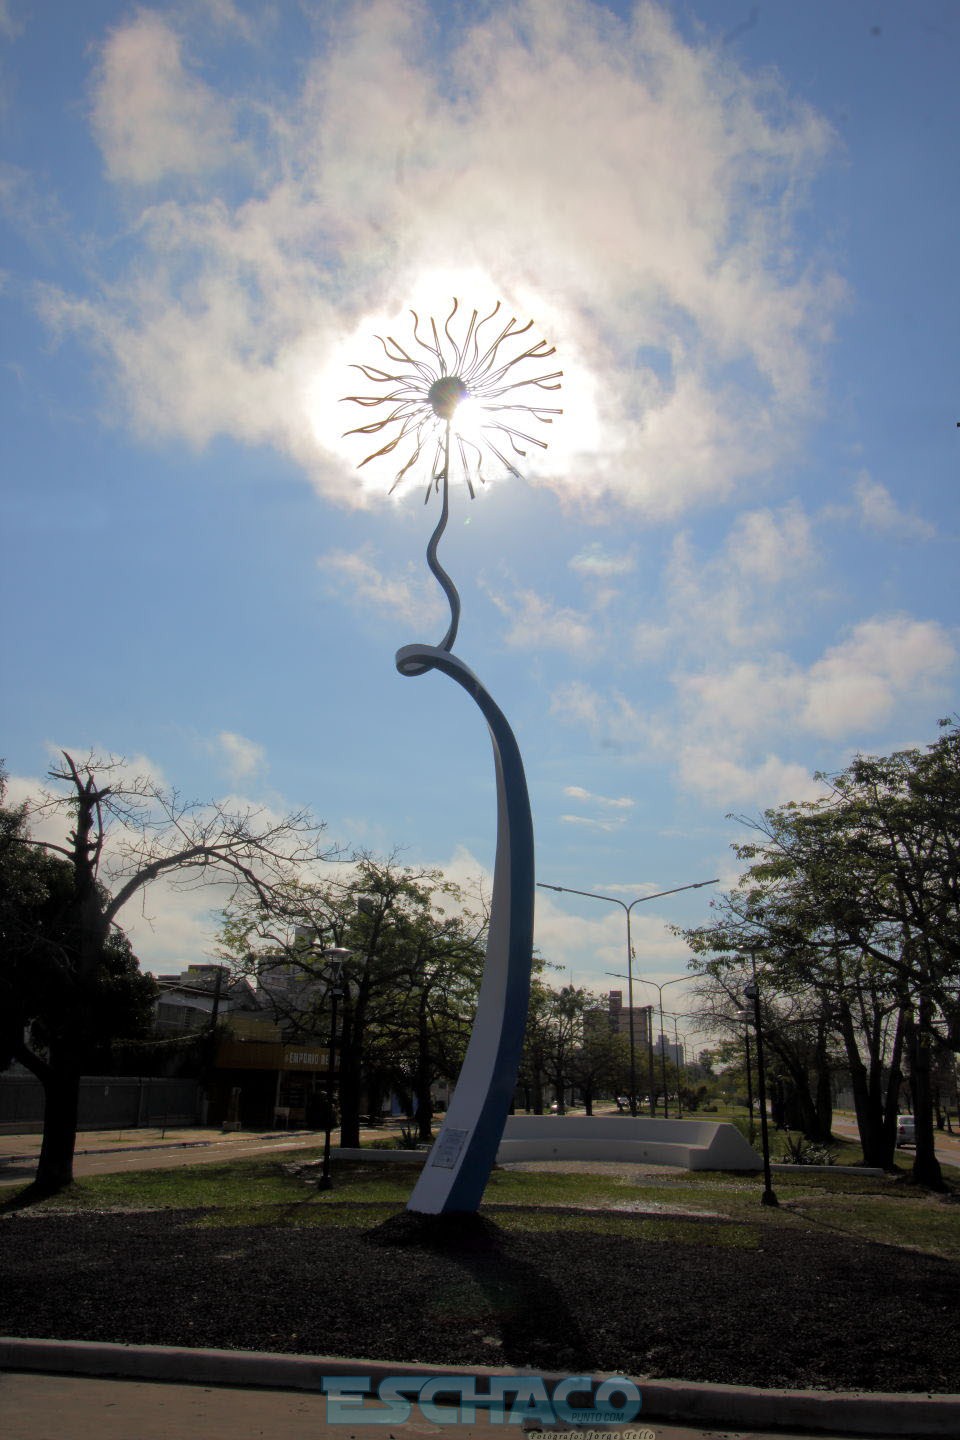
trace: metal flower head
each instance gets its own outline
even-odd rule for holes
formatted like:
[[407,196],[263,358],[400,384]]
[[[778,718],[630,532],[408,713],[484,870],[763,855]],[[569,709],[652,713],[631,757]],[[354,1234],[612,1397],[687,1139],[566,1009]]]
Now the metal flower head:
[[[379,389],[377,394],[344,396],[344,400],[369,408],[387,407],[389,413],[345,433],[362,435],[389,434],[391,438],[361,461],[361,466],[400,450],[404,458],[391,486],[391,492],[426,453],[430,457],[431,471],[427,494],[450,480],[451,441],[472,498],[475,478],[483,483],[483,451],[488,451],[513,475],[521,474],[513,458],[527,458],[526,444],[546,449],[547,441],[518,427],[535,423],[549,426],[561,410],[540,405],[525,398],[536,392],[559,391],[562,371],[530,375],[522,371],[556,353],[543,339],[511,355],[509,344],[532,330],[532,321],[520,327],[513,317],[498,330],[489,327],[500,311],[500,302],[482,320],[475,309],[459,342],[450,331],[460,306],[456,298],[441,330],[430,316],[428,338],[422,338],[420,317],[412,311],[414,345],[408,351],[393,336],[376,336],[392,368],[388,370],[360,364],[352,365]],[[469,400],[471,427],[457,426],[457,411]]]

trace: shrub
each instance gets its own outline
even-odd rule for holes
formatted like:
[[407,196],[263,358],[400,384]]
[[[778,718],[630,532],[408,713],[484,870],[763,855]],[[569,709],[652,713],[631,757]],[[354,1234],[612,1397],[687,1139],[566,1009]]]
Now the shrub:
[[807,1141],[802,1135],[794,1139],[787,1133],[784,1138],[786,1147],[781,1157],[781,1163],[801,1165],[833,1165],[836,1161],[835,1152],[825,1145]]

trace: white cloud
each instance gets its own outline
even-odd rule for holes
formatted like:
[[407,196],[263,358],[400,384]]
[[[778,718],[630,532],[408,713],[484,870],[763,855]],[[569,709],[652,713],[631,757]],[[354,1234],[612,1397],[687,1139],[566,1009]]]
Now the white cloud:
[[435,583],[424,578],[419,567],[408,564],[402,574],[383,574],[369,546],[357,551],[332,551],[319,558],[317,563],[333,593],[346,600],[388,611],[393,616],[410,622],[436,619],[444,612]]
[[[603,995],[611,989],[626,989],[626,982],[615,977],[626,965],[626,925],[623,909],[599,902],[588,916],[577,912],[590,906],[589,900],[538,890],[536,895],[535,944],[545,958],[571,972],[576,983]],[[689,953],[684,943],[669,931],[670,913],[635,909],[631,919],[631,940],[634,953],[634,979],[639,986],[642,973],[652,976],[685,970]],[[563,975],[552,978],[548,971],[547,983],[568,983]],[[635,996],[635,1004],[644,1003],[639,990]]]
[[606,551],[601,544],[594,542],[571,559],[568,565],[572,570],[590,579],[604,580],[630,573],[635,567],[635,560],[632,554],[622,553],[616,554]]
[[561,721],[587,729],[600,743],[621,745],[629,755],[653,757],[674,768],[682,789],[720,807],[747,804],[765,807],[819,793],[809,765],[794,759],[798,746],[809,752],[822,738],[851,750],[863,746],[896,719],[907,724],[920,706],[928,715],[947,702],[959,655],[954,637],[939,623],[902,616],[876,616],[862,622],[806,667],[782,653],[758,651],[752,658],[701,664],[696,668],[678,667],[673,676],[674,706],[665,705],[658,716],[646,719],[621,695],[573,682],[554,691],[551,710]]
[[674,636],[673,626],[669,624],[659,624],[648,621],[641,621],[633,627],[630,637],[631,647],[634,659],[642,663],[660,659],[666,652]]
[[832,647],[809,671],[801,723],[815,733],[837,738],[862,729],[873,730],[889,719],[898,704],[907,699],[934,704],[943,694],[957,663],[957,649],[947,631],[936,621],[917,621],[907,616],[876,617],[857,625],[847,639]]
[[849,746],[859,745],[906,709],[920,704],[932,709],[944,697],[957,664],[957,649],[950,635],[937,623],[898,616],[870,618],[805,668],[779,654],[717,670],[701,670],[678,678],[678,696],[684,718],[677,760],[682,783],[693,792],[721,803],[756,803],[768,806],[817,793],[808,768],[782,758],[777,751],[805,736],[825,738]]
[[587,618],[569,607],[555,605],[548,599],[529,589],[516,590],[510,598],[496,590],[488,589],[491,600],[509,622],[504,638],[508,645],[532,651],[543,648],[557,649],[586,657],[598,649],[598,640],[593,627]]
[[931,524],[918,516],[901,510],[886,487],[873,479],[866,471],[862,471],[853,488],[860,515],[865,525],[874,530],[895,535],[900,538],[921,540],[932,538],[936,532]]
[[755,806],[764,809],[784,803],[813,798],[823,790],[813,779],[807,767],[768,753],[759,760],[738,758],[740,747],[735,737],[726,737],[726,748],[722,739],[710,745],[690,743],[681,746],[676,758],[678,777],[684,789],[721,808],[734,804]]
[[0,0],[0,37],[8,39],[14,39],[21,33],[24,27],[24,22],[13,14],[12,0]]
[[[214,0],[190,29],[190,8],[176,9],[178,31],[156,10],[139,10],[105,38],[96,81],[93,119],[112,180],[168,187],[141,212],[130,263],[89,301],[47,291],[42,305],[47,318],[85,333],[112,367],[126,417],[143,432],[204,444],[218,434],[274,445],[293,456],[326,495],[365,504],[393,479],[388,464],[355,475],[340,443],[348,361],[373,357],[373,314],[397,317],[411,301],[440,305],[465,280],[478,306],[500,294],[513,313],[532,316],[559,350],[566,384],[556,441],[530,476],[584,505],[613,501],[659,517],[719,498],[782,454],[812,402],[811,372],[838,301],[836,282],[794,261],[791,223],[806,183],[825,162],[832,140],[824,121],[783,93],[770,74],[754,80],[708,46],[682,40],[664,7],[641,4],[623,21],[589,0],[512,0],[466,18],[452,53],[437,59],[433,9],[414,0],[336,6],[321,50],[304,61],[302,90],[272,109],[254,89],[226,96],[201,77],[202,45],[211,16],[239,29],[236,5]],[[228,186],[208,179],[227,160],[233,165]],[[189,202],[174,187],[189,181]]]
[[558,817],[561,823],[611,833],[622,827],[624,823],[624,817],[608,818],[603,819],[573,814],[562,814]]
[[563,792],[568,797],[595,804],[605,809],[628,810],[634,807],[635,801],[628,797],[608,797],[596,794],[578,786],[566,786]]
[[[792,607],[781,598],[816,565],[818,557],[809,520],[798,503],[793,502],[778,510],[758,509],[742,512],[731,526],[719,554],[708,559],[698,552],[685,532],[675,538],[667,568],[667,601],[675,633],[688,649],[702,648],[712,654],[724,647],[755,650],[777,639],[791,623]],[[770,598],[779,591],[777,604]]]
[[230,106],[183,65],[180,38],[156,12],[141,9],[132,20],[114,30],[103,47],[95,89],[92,121],[111,179],[143,185],[154,183],[172,175],[196,176],[236,157],[231,141],[232,124]]
[[591,732],[601,744],[621,748],[631,753],[654,749],[663,742],[656,723],[642,713],[620,690],[604,691],[577,680],[556,686],[551,695],[550,712],[563,723],[584,728]]
[[599,730],[604,707],[604,700],[600,691],[579,681],[571,681],[557,687],[551,696],[550,713],[569,725],[581,725],[591,731]]
[[767,584],[776,584],[808,569],[814,558],[810,521],[795,501],[776,514],[767,509],[744,512],[736,521],[726,542],[727,558],[743,574]]
[[567,813],[559,815],[559,819],[562,824],[577,826],[610,834],[627,824],[628,813],[636,804],[630,797],[611,797],[595,794],[579,786],[564,786],[563,795],[593,810],[594,814]]
[[770,734],[783,724],[785,717],[798,714],[804,704],[806,692],[805,677],[799,668],[785,657],[773,654],[762,659],[739,662],[716,670],[704,670],[678,675],[676,682],[678,700],[693,724],[698,722],[710,733],[737,737],[738,741]]
[[232,781],[238,783],[252,779],[263,769],[266,761],[266,754],[263,747],[235,732],[221,731],[217,738],[217,743]]

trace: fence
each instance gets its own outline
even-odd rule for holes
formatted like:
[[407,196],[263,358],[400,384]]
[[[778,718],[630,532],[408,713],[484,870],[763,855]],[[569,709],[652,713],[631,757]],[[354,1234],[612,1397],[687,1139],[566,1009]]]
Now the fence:
[[[166,1126],[199,1124],[201,1109],[201,1092],[196,1080],[147,1077],[82,1077],[80,1084],[78,1129],[83,1130]],[[43,1129],[44,1097],[41,1085],[33,1076],[0,1075],[0,1133],[34,1133]]]

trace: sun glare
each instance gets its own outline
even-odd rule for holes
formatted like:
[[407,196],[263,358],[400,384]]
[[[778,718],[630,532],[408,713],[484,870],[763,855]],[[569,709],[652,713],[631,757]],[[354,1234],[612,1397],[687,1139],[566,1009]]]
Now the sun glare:
[[327,361],[307,382],[303,398],[315,443],[350,466],[365,493],[403,497],[411,486],[432,483],[447,418],[451,421],[451,474],[475,492],[512,474],[536,480],[576,470],[576,457],[595,449],[598,430],[594,379],[587,371],[569,319],[532,291],[500,289],[480,270],[427,270],[401,288],[410,298],[407,307],[367,314],[329,349]]

